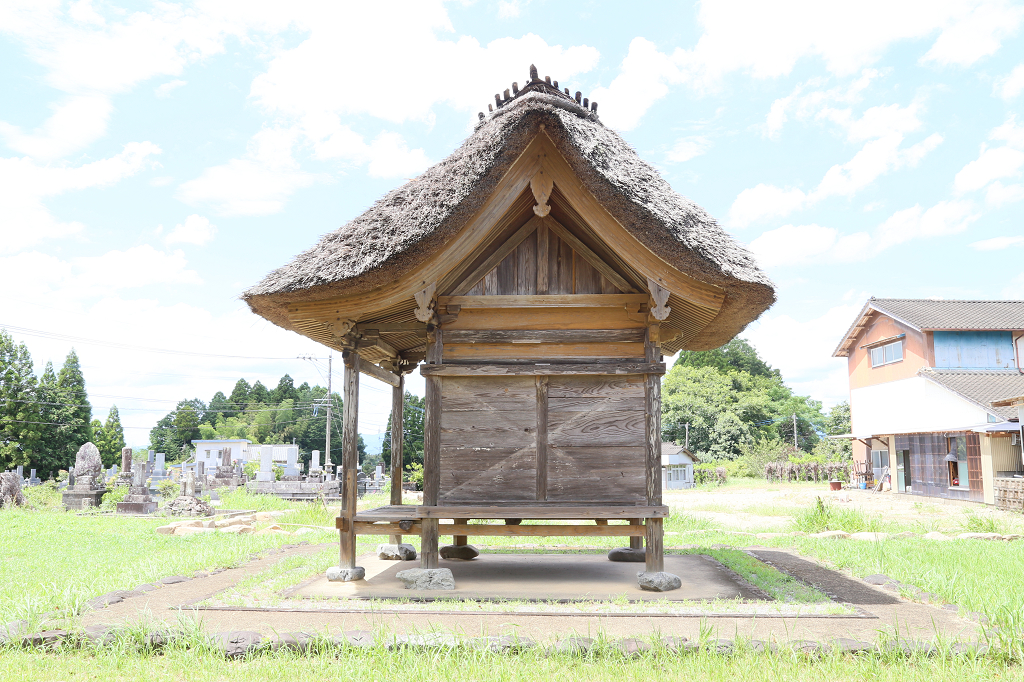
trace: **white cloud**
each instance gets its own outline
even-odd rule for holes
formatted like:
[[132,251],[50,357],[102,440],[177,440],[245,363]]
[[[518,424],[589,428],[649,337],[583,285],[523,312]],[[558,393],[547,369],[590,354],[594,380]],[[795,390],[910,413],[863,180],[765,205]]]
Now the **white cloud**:
[[1017,125],[1015,115],[1010,115],[1006,122],[995,128],[990,135],[990,139],[1005,141],[1008,145],[1017,149],[1024,149],[1024,125]]
[[814,224],[802,225],[786,225],[763,233],[750,243],[750,248],[764,267],[787,266],[810,262],[847,262],[868,259],[887,249],[914,239],[936,237],[962,232],[979,217],[968,202],[943,201],[926,210],[918,205],[896,212],[877,227],[873,233],[861,232],[842,235],[835,229]]
[[[842,104],[853,104],[861,101],[863,93],[882,72],[876,69],[864,69],[853,81],[827,89],[823,89],[828,80],[819,76],[797,85],[790,95],[774,100],[762,129],[763,136],[773,139],[778,138],[785,124],[789,121],[791,116],[800,121],[819,117],[823,111],[838,112],[833,105]],[[842,119],[849,120],[853,114],[847,113]]]
[[672,149],[667,152],[665,156],[667,161],[671,163],[682,163],[705,153],[714,145],[706,136],[687,136],[677,140]]
[[[651,105],[666,94],[670,85],[688,83],[698,88],[715,87],[727,73],[743,72],[760,79],[789,75],[799,60],[820,57],[829,73],[845,78],[875,63],[886,51],[900,42],[936,38],[921,60],[942,65],[968,66],[998,50],[1004,38],[1014,34],[1024,16],[1024,8],[1010,4],[1007,0],[950,0],[939,4],[929,0],[913,0],[896,3],[885,0],[866,0],[852,10],[848,5],[800,0],[752,3],[745,0],[709,0],[700,4],[698,19],[703,32],[693,48],[661,53],[653,43],[641,37],[634,39],[616,77],[608,87],[595,90],[592,97],[609,105],[612,125],[625,129],[633,128]],[[781,107],[770,124],[777,126],[786,109]]]
[[19,153],[34,158],[46,160],[60,158],[79,150],[100,137],[105,133],[108,120],[113,108],[107,97],[92,95],[70,97],[59,104],[50,105],[54,113],[34,133],[25,133],[19,127],[0,121],[0,134],[10,148]]
[[498,5],[498,17],[505,19],[518,18],[521,14],[523,8],[521,0],[499,0]]
[[216,229],[207,218],[196,214],[192,214],[186,218],[185,222],[176,226],[164,239],[165,244],[183,243],[197,245],[203,245],[213,239]]
[[941,135],[933,134],[913,145],[904,148],[905,134],[918,130],[922,125],[917,113],[919,106],[916,102],[904,107],[897,105],[876,106],[868,109],[858,118],[854,118],[850,110],[825,107],[819,109],[815,116],[833,121],[842,128],[851,142],[869,140],[847,163],[833,165],[825,174],[817,187],[808,193],[796,188],[783,189],[763,183],[739,193],[728,213],[728,223],[734,227],[745,227],[753,222],[783,216],[831,197],[839,196],[850,197],[870,185],[882,175],[901,168],[915,166],[944,140]]
[[804,206],[807,200],[807,196],[802,190],[794,188],[786,190],[762,183],[754,187],[743,190],[734,201],[728,213],[728,223],[735,227],[745,227],[759,220],[786,215]]
[[982,189],[993,180],[1020,175],[1020,168],[1024,165],[1024,153],[1008,147],[998,147],[996,148],[984,148],[977,159],[968,163],[955,177],[954,186],[958,194]]
[[785,225],[774,230],[767,231],[750,243],[749,247],[763,267],[771,267],[784,264],[789,265],[805,262],[830,250],[834,245],[838,236],[838,230],[813,224],[807,225]]
[[62,297],[75,300],[91,297],[112,295],[118,291],[156,284],[199,284],[203,281],[196,272],[188,268],[186,259],[180,250],[168,253],[155,249],[149,245],[140,245],[123,251],[113,250],[99,256],[75,257],[68,260],[34,251],[26,252],[0,259],[0,281],[4,290],[15,296],[22,295],[37,296],[49,293],[59,293]]
[[1006,204],[1024,200],[1024,183],[1018,183],[1004,186],[1001,182],[995,181],[987,188],[986,195],[986,202],[994,207],[998,207]]
[[1024,243],[1024,236],[1002,236],[974,242],[969,245],[978,251],[987,251],[1002,250],[1018,244]]
[[123,151],[115,156],[75,167],[67,165],[40,166],[28,158],[0,158],[0,205],[4,210],[3,223],[9,228],[0,242],[0,253],[16,252],[47,239],[71,235],[82,230],[85,226],[77,221],[63,221],[54,216],[44,205],[44,199],[75,191],[112,185],[137,173],[148,166],[153,155],[160,153],[160,148],[149,142],[126,144]]
[[162,84],[155,89],[155,95],[159,98],[167,98],[171,96],[172,91],[181,87],[187,84],[186,80],[175,79]]
[[233,159],[224,164],[206,169],[199,177],[181,184],[176,196],[187,204],[210,204],[222,215],[267,215],[280,211],[294,192],[317,181],[318,176],[301,170],[292,155],[292,147],[298,133],[292,129],[267,128],[254,135],[248,144],[246,154],[241,158]]
[[1008,284],[1001,292],[1001,298],[1009,300],[1024,300],[1024,273],[1020,273],[1010,280]]
[[[774,367],[778,368],[797,394],[813,396],[829,405],[848,399],[848,372],[846,359],[831,358],[832,353],[861,308],[868,295],[860,293],[854,300],[829,308],[820,316],[800,321],[789,315],[774,315],[769,312],[748,328],[744,335],[757,349],[760,355]],[[823,306],[813,306],[820,310]]]
[[1018,65],[1005,77],[997,81],[995,89],[996,93],[1003,98],[1008,100],[1013,98],[1024,91],[1024,63]]

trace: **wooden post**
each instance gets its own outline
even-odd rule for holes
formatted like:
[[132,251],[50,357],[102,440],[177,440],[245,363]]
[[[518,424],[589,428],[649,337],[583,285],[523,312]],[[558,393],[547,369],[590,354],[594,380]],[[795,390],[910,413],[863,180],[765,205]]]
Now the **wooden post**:
[[355,350],[347,350],[343,352],[344,374],[342,456],[343,481],[342,486],[342,514],[347,520],[346,528],[341,531],[340,568],[355,568],[356,550],[355,517],[357,509],[358,431],[359,355]]
[[[629,548],[638,550],[644,548],[643,538],[639,536],[631,536],[629,539]],[[628,524],[638,526],[643,524],[643,519],[630,519]]]
[[[390,501],[392,505],[401,505],[403,500],[402,480],[403,460],[404,426],[403,422],[404,414],[404,387],[405,379],[404,374],[399,374],[399,385],[393,388],[391,420],[392,424],[391,431],[391,497]],[[396,545],[401,544],[402,535],[392,535],[391,542]]]
[[[468,536],[464,535],[453,535],[453,544],[457,546],[464,546],[468,544]],[[454,523],[458,525],[465,525],[469,523],[470,519],[454,519]]]
[[[645,413],[646,449],[646,471],[647,505],[653,506],[662,504],[661,437],[661,389],[660,376],[648,373],[645,377],[646,408]],[[647,518],[646,523],[646,571],[651,572],[659,572],[664,570],[663,545],[663,524],[661,519]],[[647,337],[645,343],[645,359],[649,362],[658,362],[660,358],[660,325],[654,324],[647,327]]]
[[[440,468],[441,377],[427,375],[425,379],[424,452],[424,484],[423,505],[428,506],[436,506],[439,500]],[[421,567],[427,569],[438,568],[438,519],[424,519],[422,527],[421,546]],[[438,328],[432,333],[428,333],[426,360],[427,364],[441,364],[443,357],[443,343],[442,330]]]
[[546,500],[547,493],[548,471],[547,445],[548,437],[547,431],[548,423],[548,386],[549,376],[536,376],[536,383],[536,499],[540,501]]

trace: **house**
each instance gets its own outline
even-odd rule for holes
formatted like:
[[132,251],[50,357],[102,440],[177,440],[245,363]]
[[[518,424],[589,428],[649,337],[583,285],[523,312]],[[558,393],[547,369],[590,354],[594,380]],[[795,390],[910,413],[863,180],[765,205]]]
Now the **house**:
[[211,471],[215,468],[221,466],[222,457],[226,450],[228,454],[230,462],[240,461],[244,463],[252,459],[258,459],[259,453],[258,447],[253,448],[251,442],[247,439],[220,439],[218,440],[194,440],[190,443],[195,449],[195,463],[204,463],[204,471]]
[[992,503],[995,472],[1023,469],[1018,426],[1016,408],[992,403],[1008,396],[1024,394],[1024,374],[1021,370],[1021,354],[1024,348],[1024,301],[990,301],[870,298],[832,355],[848,359],[853,459],[868,463],[876,480],[888,469],[894,492]]
[[[663,572],[662,525],[669,509],[662,503],[660,376],[665,372],[663,353],[716,348],[731,339],[775,301],[774,287],[746,249],[734,241],[707,212],[681,196],[615,132],[602,125],[592,103],[531,70],[529,82],[497,96],[491,115],[481,114],[472,134],[451,156],[376,202],[373,206],[243,294],[255,314],[342,352],[344,362],[343,513],[337,520],[341,541],[340,579],[359,579],[355,553],[356,534],[421,535],[421,567],[437,570],[439,555],[466,556],[467,536],[582,534],[628,537],[650,572]],[[356,513],[358,375],[362,372],[393,386],[392,444],[402,443],[402,377],[418,367],[425,380],[423,505],[404,505],[396,484],[390,506]],[[536,518],[576,522],[554,527],[517,522]],[[439,551],[438,536],[452,535],[454,544]],[[473,523],[485,519],[506,520],[506,525]]]
[[669,442],[662,442],[661,447],[662,480],[664,489],[673,490],[688,489],[694,487],[694,464],[700,461],[697,457],[685,447]]

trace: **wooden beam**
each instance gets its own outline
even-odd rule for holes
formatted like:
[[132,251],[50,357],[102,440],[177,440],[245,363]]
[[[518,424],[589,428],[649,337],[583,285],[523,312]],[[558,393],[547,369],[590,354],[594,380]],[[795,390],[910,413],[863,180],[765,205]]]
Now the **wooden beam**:
[[453,304],[460,305],[462,309],[490,309],[536,307],[615,307],[640,306],[649,303],[649,294],[557,294],[553,295],[506,295],[484,296],[438,296],[438,305],[443,306]]
[[607,375],[644,374],[659,375],[665,373],[665,363],[597,363],[593,364],[457,364],[423,365],[419,369],[422,375],[434,377],[445,376],[460,376],[569,375]]
[[643,549],[643,536],[646,532],[642,519],[630,519],[628,523],[638,529],[643,529],[645,533],[636,535],[630,537],[630,549]]
[[[643,525],[603,525],[563,524],[526,525],[486,524],[438,524],[438,536],[451,535],[456,537],[483,536],[513,537],[518,536],[563,537],[642,537],[646,531]],[[355,532],[359,535],[393,535],[398,532],[408,535],[422,535],[424,525],[417,522],[407,529],[399,529],[397,524],[361,522],[354,522]],[[427,523],[436,522],[428,519]]]
[[510,254],[531,234],[535,231],[541,219],[536,217],[531,219],[501,245],[482,263],[463,279],[452,291],[452,296],[460,296],[472,289],[475,284]]
[[[649,505],[660,505],[662,501],[661,435],[661,386],[660,375],[648,374],[645,378],[645,389],[646,475],[647,501]],[[646,567],[647,572],[660,572],[664,570],[663,547],[663,524],[661,518],[647,518],[645,523]],[[648,362],[655,362],[661,359],[659,340],[660,330],[659,325],[651,325],[647,330],[647,339],[645,343],[645,355]]]
[[548,386],[549,378],[545,376],[536,376],[536,463],[536,499],[540,501],[547,500],[548,470],[547,444],[548,438]]
[[[441,407],[441,386],[442,378],[438,376],[427,376],[425,380],[424,451],[423,457],[424,475],[424,483],[423,500],[424,504],[433,506],[438,504],[440,484],[440,443]],[[425,520],[422,525],[421,556],[421,567],[428,569],[438,568],[438,530],[436,518]],[[440,363],[443,355],[443,331],[439,328],[428,334],[428,341],[426,359],[427,363]],[[427,364],[426,366],[439,366],[436,364]]]
[[368,362],[361,362],[359,369],[360,372],[379,380],[393,387],[397,387],[401,381],[401,377],[387,370]]
[[358,333],[363,334],[369,334],[375,331],[381,333],[415,333],[422,336],[426,336],[426,324],[417,322],[395,323],[379,323],[369,322],[367,323],[358,323],[355,327]]
[[[405,379],[404,375],[399,375],[397,385],[393,386],[392,397],[391,426],[391,487],[390,500],[392,505],[401,505],[403,496],[402,480],[403,476],[404,418],[404,387]],[[402,537],[401,533],[391,534],[391,543],[397,545],[402,543]]]
[[644,328],[629,329],[581,330],[572,329],[566,330],[447,330],[445,338],[448,343],[458,344],[463,343],[596,343],[619,342],[644,342],[646,338]]
[[424,519],[421,524],[421,568],[428,569],[436,569],[438,565],[439,554],[438,550],[439,530],[437,519]]
[[536,291],[538,295],[546,295],[549,291],[549,240],[548,223],[542,221],[537,229],[537,278]]
[[663,520],[659,518],[648,518],[645,523],[645,540],[646,546],[645,559],[647,572],[659,572],[664,571],[663,540]]
[[356,550],[356,538],[353,520],[357,509],[358,433],[359,372],[360,358],[356,351],[345,351],[343,355],[344,371],[342,454],[342,494],[343,514],[350,522],[346,530],[341,532],[340,568],[355,568]]
[[548,226],[551,231],[568,244],[581,256],[619,289],[625,293],[633,293],[637,290],[584,243],[571,232],[554,219],[548,217]]
[[591,519],[603,518],[612,519],[653,518],[665,518],[669,516],[669,509],[665,506],[631,506],[627,505],[609,506],[485,506],[454,505],[450,506],[430,506],[425,505],[411,508],[415,510],[416,518],[436,518],[499,519],[514,518],[530,520]]

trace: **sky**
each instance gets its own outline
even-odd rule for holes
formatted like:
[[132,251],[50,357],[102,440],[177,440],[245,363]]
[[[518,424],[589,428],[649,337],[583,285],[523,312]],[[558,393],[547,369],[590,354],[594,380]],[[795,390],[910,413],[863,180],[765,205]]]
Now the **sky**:
[[[491,2],[200,1],[191,3],[3,1],[0,12],[0,325],[28,346],[40,372],[48,359],[58,367],[73,346],[79,355],[96,418],[117,404],[131,446],[147,445],[149,428],[181,399],[229,393],[239,376],[273,387],[286,371],[297,381],[326,384],[328,349],[252,315],[238,297],[244,289],[368,208],[377,198],[451,154],[496,93],[528,79],[529,65],[598,103],[602,122],[620,134],[680,192],[708,210],[738,240],[749,245],[777,286],[779,302],[743,333],[796,391],[832,405],[848,396],[846,362],[831,354],[867,297],[1024,298],[1021,209],[1024,205],[1024,4],[994,0],[936,0],[625,2],[510,0]],[[391,388],[363,377],[359,431],[372,435],[385,430]],[[421,394],[423,380],[413,374],[408,386]]]

